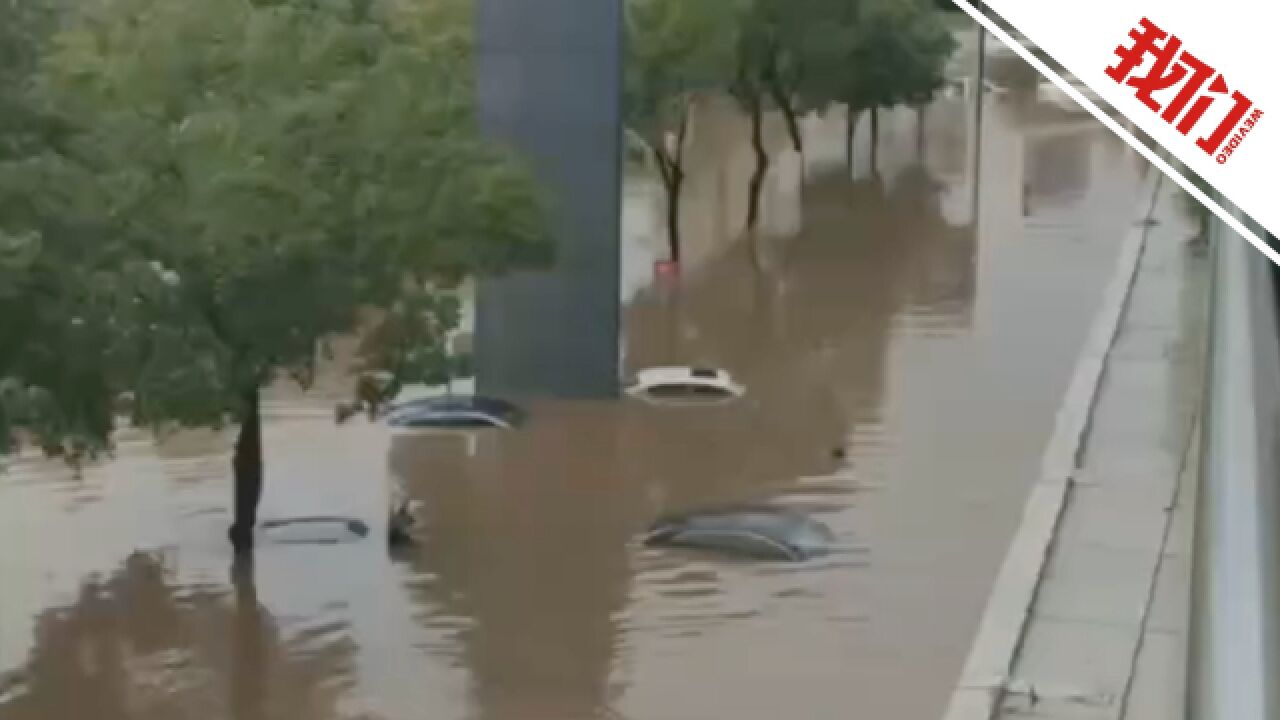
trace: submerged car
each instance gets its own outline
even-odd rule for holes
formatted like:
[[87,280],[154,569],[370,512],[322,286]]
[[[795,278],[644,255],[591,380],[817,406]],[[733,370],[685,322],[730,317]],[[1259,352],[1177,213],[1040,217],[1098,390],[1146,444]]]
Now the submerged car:
[[766,506],[754,506],[706,510],[662,518],[653,524],[644,538],[645,545],[690,548],[715,551],[758,559],[798,562],[826,554],[836,548],[836,536],[826,525],[798,511]]
[[714,368],[673,366],[648,368],[637,373],[635,381],[627,390],[628,394],[653,401],[666,402],[722,402],[732,400],[744,394],[745,388],[735,382],[727,371]]
[[390,426],[400,428],[481,429],[486,428],[515,429],[525,422],[525,413],[521,408],[505,400],[482,396],[442,396],[408,401],[389,408],[383,418]]
[[317,515],[309,516],[269,519],[259,523],[256,533],[262,543],[277,545],[312,544],[329,545],[353,542],[363,539],[369,534],[369,527],[365,522],[357,518],[344,516]]

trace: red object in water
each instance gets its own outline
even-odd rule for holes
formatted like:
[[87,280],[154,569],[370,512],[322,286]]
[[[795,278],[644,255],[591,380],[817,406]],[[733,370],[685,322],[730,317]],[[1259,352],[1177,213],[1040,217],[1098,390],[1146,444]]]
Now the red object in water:
[[673,278],[679,275],[679,266],[678,262],[667,260],[655,262],[655,275],[660,278]]

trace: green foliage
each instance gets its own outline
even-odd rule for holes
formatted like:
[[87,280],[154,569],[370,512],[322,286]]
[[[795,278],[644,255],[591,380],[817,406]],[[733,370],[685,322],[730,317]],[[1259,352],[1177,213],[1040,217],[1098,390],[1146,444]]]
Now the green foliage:
[[111,426],[113,396],[107,385],[119,360],[116,331],[124,328],[123,323],[113,323],[111,308],[118,305],[130,276],[94,266],[102,257],[90,249],[83,265],[69,266],[75,259],[68,241],[78,236],[70,228],[43,236],[31,231],[18,234],[0,234],[0,342],[0,451],[8,450],[16,428],[25,428],[49,454],[71,453],[77,457],[97,448]]
[[55,7],[44,3],[15,0],[0,0],[0,454],[10,449],[17,429],[22,428],[50,453],[86,454],[98,445],[92,439],[103,435],[111,420],[110,396],[104,389],[108,363],[114,359],[105,349],[111,338],[105,327],[103,307],[121,281],[104,267],[105,249],[97,243],[87,214],[95,208],[76,188],[82,172],[55,151],[65,128],[30,99],[30,89],[42,45],[59,20]]
[[783,37],[784,66],[798,68],[787,74],[791,82],[790,90],[799,111],[825,110],[832,102],[839,102],[839,91],[857,69],[851,62],[853,52],[861,38],[858,22],[864,0],[804,0],[804,18],[808,18],[807,22],[800,23],[798,18],[793,18]]
[[[709,0],[693,3],[676,0],[627,0],[624,6],[627,55],[623,94],[623,116],[630,140],[640,142],[657,161],[668,189],[672,190],[680,175],[684,136],[692,104],[698,95],[724,88],[732,74],[735,21],[741,0]],[[668,142],[668,136],[674,137],[675,143]]]
[[407,377],[428,385],[443,384],[469,370],[469,358],[449,353],[447,345],[449,334],[459,323],[461,304],[455,295],[422,287],[406,288],[401,297],[385,313],[372,332],[363,339],[362,354],[371,361],[371,366],[391,372],[394,384]]
[[742,0],[625,0],[625,13],[627,57],[623,96],[623,115],[631,147],[642,144],[658,166],[667,199],[667,227],[670,258],[676,262],[680,257],[679,203],[683,185],[685,141],[692,105],[698,94],[726,88],[733,71],[736,19]]
[[813,52],[823,59],[816,63],[824,71],[812,73],[806,80],[803,90],[811,105],[824,105],[831,102],[842,103],[855,110],[928,102],[945,81],[945,64],[957,45],[939,12],[932,4],[922,0],[861,0],[857,7],[845,12],[813,45]]
[[469,3],[453,0],[413,3],[341,0],[174,3],[163,0],[97,0],[85,3],[53,38],[21,101],[42,116],[42,127],[64,128],[0,164],[0,315],[6,318],[0,341],[0,441],[9,441],[16,427],[35,434],[45,446],[101,447],[110,434],[117,395],[130,394],[135,423],[215,425],[240,412],[243,393],[284,371],[306,385],[324,338],[351,330],[362,307],[390,308],[371,336],[398,341],[367,344],[370,357],[405,381],[430,380],[448,363],[442,339],[458,318],[447,290],[466,277],[549,260],[541,199],[525,166],[481,138],[471,116]]
[[627,58],[623,100],[625,125],[655,152],[663,152],[666,133],[677,132],[687,120],[690,104],[698,93],[720,90],[726,87],[732,76],[734,57],[736,19],[742,0],[702,0],[695,2],[680,0],[627,0],[625,7]]
[[0,162],[20,151],[20,143],[27,140],[34,120],[30,109],[23,100],[22,95],[38,60],[41,41],[53,27],[56,17],[52,9],[43,3],[26,0],[0,0]]
[[[736,92],[748,105],[753,101],[744,94],[757,92],[792,119],[800,109],[801,91],[809,75],[848,72],[836,51],[844,34],[850,31],[860,0],[750,0],[741,16],[737,57]],[[827,100],[821,99],[815,106],[825,106]]]
[[842,103],[855,110],[927,102],[944,82],[944,69],[956,44],[940,12],[930,0],[628,0],[626,5],[629,54],[624,109],[632,146],[643,143],[658,165],[668,195],[668,227],[673,259],[679,256],[678,204],[683,176],[684,134],[693,97],[704,92],[728,92],[751,118],[757,166],[748,209],[748,227],[753,224],[760,183],[769,161],[761,138],[762,112],[773,107],[782,113],[794,150],[803,151],[798,114]]
[[896,26],[901,28],[900,40],[897,53],[890,52],[890,57],[883,61],[890,64],[901,62],[898,99],[901,104],[922,105],[931,101],[935,93],[946,83],[945,71],[947,62],[958,45],[940,13],[927,4],[916,2],[903,2],[899,1],[902,6],[893,15],[897,20]]

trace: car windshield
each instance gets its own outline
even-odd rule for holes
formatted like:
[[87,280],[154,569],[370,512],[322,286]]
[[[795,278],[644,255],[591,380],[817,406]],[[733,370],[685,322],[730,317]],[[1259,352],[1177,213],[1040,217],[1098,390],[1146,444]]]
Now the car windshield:
[[472,401],[471,409],[496,417],[501,418],[509,422],[514,420],[518,421],[523,415],[522,411],[515,405],[506,401],[494,398],[484,397],[474,397]]
[[666,399],[673,398],[720,398],[730,394],[728,390],[718,386],[695,383],[680,383],[674,382],[651,386],[646,391],[650,397]]

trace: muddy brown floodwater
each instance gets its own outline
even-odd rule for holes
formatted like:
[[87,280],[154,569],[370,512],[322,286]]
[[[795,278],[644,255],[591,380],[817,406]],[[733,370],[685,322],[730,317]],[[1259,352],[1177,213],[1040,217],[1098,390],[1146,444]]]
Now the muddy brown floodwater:
[[[1013,100],[990,100],[984,133],[979,221],[972,223],[964,99],[931,106],[921,147],[914,112],[886,113],[878,181],[859,162],[853,177],[840,171],[840,131],[812,136],[797,235],[732,245],[689,271],[678,285],[641,290],[624,311],[628,370],[665,362],[724,366],[749,388],[743,400],[722,407],[664,408],[638,402],[531,402],[527,429],[475,438],[396,436],[363,421],[335,428],[330,411],[337,383],[305,396],[277,390],[268,408],[266,517],[342,512],[367,519],[380,538],[389,475],[421,502],[419,546],[395,556],[377,539],[338,545],[260,546],[253,566],[232,567],[225,538],[230,492],[226,435],[190,432],[156,445],[139,433],[121,436],[119,457],[76,478],[56,463],[23,457],[0,476],[0,717],[4,720],[322,720],[333,718],[536,720],[775,720],[782,717],[934,720],[948,696],[1037,467],[1060,398],[1134,207],[1140,165],[1090,119]],[[855,550],[796,565],[761,564],[638,546],[637,535],[661,513],[744,500],[807,507]]]

